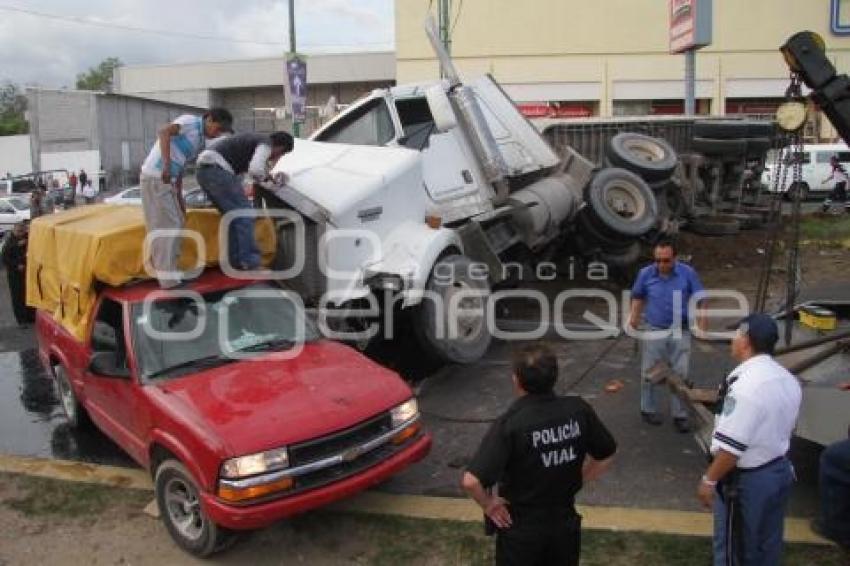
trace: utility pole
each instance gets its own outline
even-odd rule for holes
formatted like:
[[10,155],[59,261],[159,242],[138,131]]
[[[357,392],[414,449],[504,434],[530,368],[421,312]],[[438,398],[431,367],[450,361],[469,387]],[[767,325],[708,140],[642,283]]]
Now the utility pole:
[[[447,54],[451,56],[451,33],[450,26],[451,0],[439,0],[438,15],[438,24],[441,42],[443,45]],[[441,66],[441,78],[445,78],[444,73]]]
[[685,115],[692,116],[696,114],[695,94],[696,86],[696,49],[692,48],[685,51]]
[[[289,49],[293,56],[296,52],[295,11],[295,0],[289,0]],[[293,114],[293,134],[296,138],[300,137],[300,123],[296,122]]]

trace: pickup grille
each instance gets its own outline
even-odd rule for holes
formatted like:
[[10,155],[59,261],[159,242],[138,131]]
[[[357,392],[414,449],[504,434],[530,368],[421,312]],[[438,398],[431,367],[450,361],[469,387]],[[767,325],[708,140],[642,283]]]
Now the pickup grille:
[[348,449],[362,444],[391,430],[392,422],[388,412],[379,416],[334,434],[298,444],[290,445],[289,450],[290,468],[310,463],[343,452]]

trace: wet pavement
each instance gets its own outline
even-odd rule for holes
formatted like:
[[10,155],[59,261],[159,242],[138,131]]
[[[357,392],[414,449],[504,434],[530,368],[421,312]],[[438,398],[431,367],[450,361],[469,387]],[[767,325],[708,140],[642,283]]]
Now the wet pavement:
[[[661,428],[642,424],[638,412],[639,400],[638,359],[635,341],[629,338],[594,341],[570,342],[557,338],[549,341],[557,353],[562,370],[557,392],[579,394],[591,403],[619,441],[617,463],[604,479],[583,489],[578,502],[590,504],[692,510],[698,509],[694,491],[707,462],[691,435],[675,433],[669,418]],[[388,481],[380,488],[392,492],[454,496],[462,495],[458,487],[459,476],[491,421],[511,403],[510,356],[513,344],[495,340],[484,360],[468,366],[439,366],[429,362],[413,347],[410,335],[375,347],[369,354],[408,378],[417,390],[425,424],[434,436],[434,449],[425,460]],[[66,459],[126,466],[136,466],[116,445],[96,430],[74,431],[66,424],[51,380],[38,363],[32,331],[12,325],[4,275],[0,284],[0,453]],[[792,502],[792,514],[812,516],[816,505],[816,465],[819,448],[796,442],[791,455],[800,477]],[[714,387],[733,366],[723,345],[694,342],[691,379],[699,386]],[[618,393],[605,393],[605,385],[612,379],[620,379],[625,385]]]

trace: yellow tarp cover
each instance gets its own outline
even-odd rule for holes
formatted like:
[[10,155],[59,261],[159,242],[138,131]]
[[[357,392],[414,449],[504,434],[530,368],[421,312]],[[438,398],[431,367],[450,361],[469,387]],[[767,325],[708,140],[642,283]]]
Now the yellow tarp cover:
[[[142,254],[146,232],[141,206],[99,204],[86,206],[37,218],[30,224],[26,280],[27,304],[48,312],[72,334],[81,340],[85,340],[90,311],[96,301],[95,280],[113,286],[120,286],[133,280],[152,277],[145,272]],[[205,266],[219,264],[219,241],[218,232],[221,215],[214,209],[189,209],[185,228],[199,233],[204,239],[206,250]],[[273,259],[276,242],[273,224],[267,217],[255,221],[255,235],[265,266]],[[191,238],[183,238],[179,267],[185,271],[199,264],[197,245]]]

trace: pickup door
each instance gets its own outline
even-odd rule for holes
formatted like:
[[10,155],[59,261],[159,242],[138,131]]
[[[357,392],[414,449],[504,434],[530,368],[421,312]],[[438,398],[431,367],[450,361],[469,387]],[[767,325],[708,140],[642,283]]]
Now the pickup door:
[[120,303],[105,298],[100,301],[92,328],[88,351],[89,356],[96,352],[115,354],[116,365],[108,371],[95,372],[89,367],[84,368],[84,385],[87,411],[97,425],[135,460],[141,464],[147,461],[146,435],[150,425],[148,407],[140,393],[139,386],[129,367],[127,334],[125,330],[126,308]]

